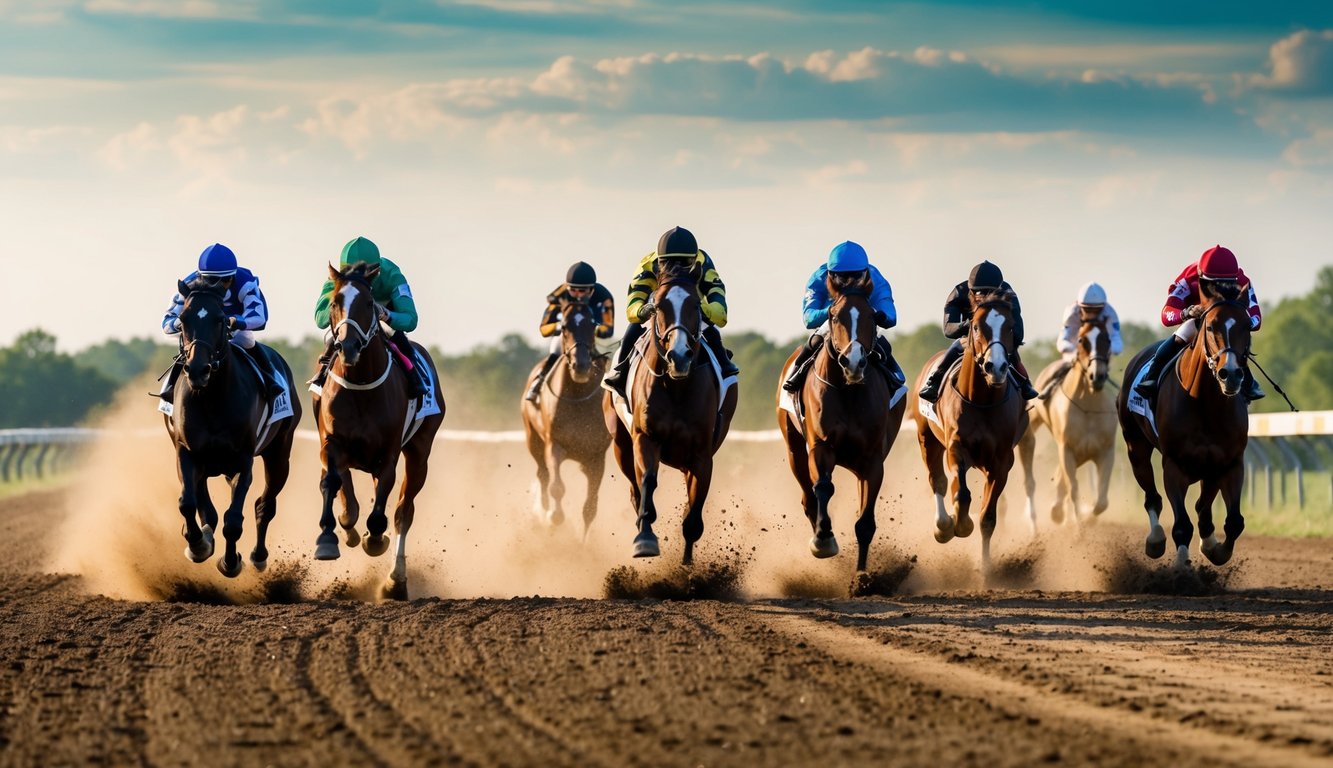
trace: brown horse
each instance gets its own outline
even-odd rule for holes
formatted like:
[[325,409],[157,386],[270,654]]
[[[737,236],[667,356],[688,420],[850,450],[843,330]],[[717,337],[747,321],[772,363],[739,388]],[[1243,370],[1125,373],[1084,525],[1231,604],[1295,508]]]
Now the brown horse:
[[[339,558],[339,541],[334,531],[333,496],[339,494],[345,510],[338,520],[346,532],[348,547],[360,542],[367,553],[377,557],[388,549],[386,505],[395,480],[400,453],[406,460],[403,484],[394,515],[396,562],[381,590],[384,597],[407,599],[405,541],[414,518],[414,499],[425,483],[433,440],[445,416],[442,401],[438,412],[421,419],[414,432],[405,377],[415,375],[397,360],[378,318],[370,287],[380,266],[360,263],[339,270],[329,267],[335,285],[330,306],[330,318],[336,351],[321,393],[311,397],[320,439],[322,510],[315,559],[330,560]],[[364,542],[355,529],[360,511],[350,476],[353,469],[368,472],[374,479],[374,499]],[[432,382],[439,382],[432,359],[424,349],[414,344],[418,364],[428,364]]]
[[176,384],[165,424],[176,451],[178,477],[182,485],[178,508],[184,520],[185,555],[196,564],[212,556],[218,516],[207,487],[207,478],[224,474],[231,487],[231,500],[223,515],[224,552],[216,568],[227,577],[236,577],[244,566],[236,548],[243,524],[242,508],[253,478],[254,457],[259,454],[264,464],[265,487],[254,506],[257,540],[249,559],[259,572],[267,566],[266,532],[277,511],[277,497],[288,479],[290,454],[301,408],[291,389],[292,375],[287,363],[271,349],[265,352],[287,384],[287,392],[280,400],[290,404],[291,414],[273,423],[264,401],[260,373],[231,349],[223,304],[223,289],[203,284],[178,283],[179,293],[186,298],[180,314],[184,360],[183,381]]
[[683,564],[692,564],[694,543],[703,535],[703,508],[712,480],[713,456],[725,438],[737,403],[736,387],[729,387],[724,398],[718,373],[701,335],[704,326],[698,291],[698,268],[664,276],[650,300],[655,308],[648,322],[646,350],[629,382],[632,410],[628,428],[617,413],[616,396],[607,391],[603,403],[604,422],[613,439],[617,461],[625,477],[631,479],[631,501],[637,511],[638,533],[633,543],[634,557],[652,557],[660,554],[658,539],[651,528],[657,517],[653,497],[658,481],[659,466],[663,463],[684,472],[690,505],[682,524],[684,542]]
[[[942,352],[935,354],[922,370],[912,396],[919,443],[937,505],[936,540],[943,544],[955,536],[968,537],[974,528],[969,515],[971,497],[965,475],[973,466],[983,470],[986,480],[981,521],[983,574],[990,571],[990,540],[996,525],[996,508],[1014,461],[1014,446],[1028,425],[1025,404],[1012,380],[1008,362],[1014,345],[1013,305],[1008,293],[997,292],[975,300],[964,355],[956,374],[949,377],[934,408],[937,419],[928,418],[915,394]],[[953,477],[951,485],[956,519],[946,513],[944,502],[946,479],[943,462],[946,456]]]
[[[876,531],[875,506],[883,480],[885,460],[899,432],[905,409],[905,398],[890,406],[892,392],[885,372],[869,364],[877,333],[874,315],[868,298],[873,286],[868,273],[859,279],[849,279],[829,274],[828,285],[832,301],[829,311],[829,333],[800,390],[803,420],[798,424],[794,415],[780,405],[777,410],[778,424],[785,439],[790,467],[802,491],[802,505],[814,533],[809,546],[815,558],[831,558],[839,552],[827,508],[835,489],[831,477],[835,466],[842,466],[857,476],[860,490],[860,513],[854,526],[858,543],[857,572],[865,572],[870,543]],[[791,354],[782,371],[788,370],[801,350]],[[780,404],[786,394],[779,384],[778,397]]]
[[[1139,398],[1132,388],[1140,370],[1146,365],[1157,345],[1150,345],[1131,359],[1117,403],[1119,418],[1134,476],[1143,490],[1150,528],[1144,551],[1155,559],[1165,553],[1165,533],[1159,523],[1163,497],[1157,492],[1151,458],[1154,449],[1162,452],[1163,486],[1174,515],[1172,538],[1177,550],[1176,566],[1187,567],[1193,528],[1184,501],[1189,486],[1200,482],[1201,490],[1195,506],[1203,554],[1216,566],[1228,562],[1245,525],[1240,506],[1244,477],[1244,454],[1248,438],[1248,413],[1245,398],[1238,396],[1246,380],[1250,338],[1250,320],[1246,305],[1229,297],[1214,298],[1202,307],[1197,338],[1177,357],[1174,376],[1168,368],[1161,376],[1151,420],[1131,409]],[[1217,541],[1211,506],[1220,491],[1226,508],[1225,541]]]
[[[1034,499],[1035,484],[1033,458],[1037,430],[1044,425],[1050,430],[1058,451],[1056,496],[1051,507],[1051,520],[1057,524],[1064,522],[1066,506],[1076,521],[1080,520],[1077,469],[1090,461],[1096,469],[1098,496],[1091,513],[1098,516],[1109,507],[1108,492],[1115,455],[1117,419],[1114,399],[1105,387],[1109,372],[1111,352],[1111,337],[1103,318],[1095,316],[1081,322],[1073,365],[1047,398],[1031,401],[1028,407],[1029,426],[1019,443],[1019,456],[1024,467],[1028,517],[1034,534],[1037,526]],[[1036,388],[1044,392],[1064,363],[1058,359],[1046,367],[1037,378]]]
[[[538,402],[521,401],[521,410],[529,451],[537,465],[537,479],[534,490],[534,512],[558,526],[565,518],[561,504],[566,490],[558,469],[566,458],[579,463],[587,480],[587,492],[583,508],[584,539],[597,512],[598,496],[604,471],[606,453],[612,439],[603,426],[601,414],[600,384],[606,369],[606,356],[596,351],[597,318],[585,302],[565,302],[561,308],[561,357],[539,394]],[[542,368],[540,363],[534,367],[525,384],[529,385]]]

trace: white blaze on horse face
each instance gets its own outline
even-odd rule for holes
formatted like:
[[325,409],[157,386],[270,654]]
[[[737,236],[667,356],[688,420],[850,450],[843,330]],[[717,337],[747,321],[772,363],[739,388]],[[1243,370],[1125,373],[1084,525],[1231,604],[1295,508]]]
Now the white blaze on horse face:
[[991,345],[988,350],[989,358],[994,370],[999,371],[1003,365],[1007,364],[1006,353],[1002,344],[996,343],[1001,341],[1001,332],[1006,319],[998,310],[990,309],[985,319],[986,323],[991,328]]
[[1101,332],[1101,329],[1097,327],[1091,327],[1086,335],[1089,347],[1095,357],[1098,339]]
[[[1233,318],[1226,320],[1224,325],[1225,329],[1224,337],[1226,349],[1231,349],[1230,335],[1237,321]],[[1226,363],[1222,370],[1232,371],[1238,368],[1239,364],[1234,354],[1228,354]]]
[[[676,324],[680,322],[684,303],[689,296],[689,292],[684,286],[673,286],[667,293],[665,298],[672,308]],[[672,339],[671,352],[682,357],[688,356],[688,350],[686,334],[678,331]]]
[[[860,368],[864,351],[858,340],[853,340],[847,353],[847,368],[854,371]],[[849,324],[852,333],[855,334],[858,326],[859,312],[859,308],[853,307],[849,310],[850,315]]]
[[359,294],[359,289],[356,285],[348,283],[344,286],[340,294],[342,300],[341,304],[345,318],[350,313],[352,305],[355,299]]

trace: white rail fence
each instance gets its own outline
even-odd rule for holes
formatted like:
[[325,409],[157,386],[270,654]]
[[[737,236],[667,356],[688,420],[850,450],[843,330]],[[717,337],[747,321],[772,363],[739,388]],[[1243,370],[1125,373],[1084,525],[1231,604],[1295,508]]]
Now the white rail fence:
[[[1307,472],[1326,473],[1331,504],[1333,497],[1333,411],[1251,414],[1249,428],[1250,439],[1246,455],[1247,481],[1251,506],[1257,502],[1257,475],[1263,475],[1265,501],[1270,508],[1276,501],[1285,504],[1289,498],[1288,475],[1293,479],[1292,488],[1298,505],[1303,508],[1307,501],[1305,482]],[[105,430],[78,428],[0,430],[0,481],[20,480],[30,476],[43,477],[67,468],[82,445],[90,443],[105,434]],[[523,431],[484,431],[443,429],[436,435],[439,441],[474,443],[522,443],[525,439]],[[731,431],[727,440],[739,442],[780,442],[781,434],[775,430]],[[314,439],[314,431],[302,430],[297,434],[304,439]],[[903,424],[903,431],[913,431],[912,421]]]

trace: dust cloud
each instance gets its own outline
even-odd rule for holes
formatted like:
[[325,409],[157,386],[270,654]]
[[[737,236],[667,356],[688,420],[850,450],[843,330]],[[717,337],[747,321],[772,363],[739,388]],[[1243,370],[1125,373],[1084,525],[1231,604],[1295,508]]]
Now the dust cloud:
[[[627,483],[609,457],[598,512],[584,540],[581,512],[585,483],[578,464],[565,463],[565,522],[553,527],[533,514],[534,463],[523,444],[437,440],[407,545],[410,597],[649,596],[666,584],[703,585],[695,596],[827,597],[1003,588],[1058,590],[1156,589],[1160,586],[1124,562],[1142,558],[1140,540],[1147,531],[1124,460],[1117,462],[1111,509],[1092,525],[1069,522],[1055,527],[1047,513],[1053,488],[1049,436],[1038,438],[1038,537],[1031,537],[1018,466],[1010,479],[993,544],[995,567],[988,583],[980,572],[980,533],[942,545],[933,541],[934,506],[913,434],[901,434],[887,462],[868,576],[854,582],[856,544],[853,528],[858,503],[855,477],[839,469],[831,512],[841,555],[816,561],[807,550],[811,534],[782,443],[730,441],[720,451],[695,562],[710,570],[710,578],[673,575],[681,556],[680,524],[686,500],[681,474],[665,469],[657,495],[662,556],[657,562],[631,559],[630,549],[635,530]],[[214,569],[218,554],[202,565],[185,559],[173,453],[147,384],[123,393],[100,425],[108,435],[90,448],[70,492],[53,568],[82,575],[88,590],[116,598],[237,603],[339,598],[372,599],[392,566],[392,552],[375,559],[343,544],[341,560],[317,563],[312,556],[320,512],[318,451],[308,412],[293,450],[292,471],[269,532],[270,567],[261,575],[247,563],[241,577],[227,580]],[[254,543],[253,503],[264,481],[258,465],[239,547],[245,557]],[[370,501],[370,479],[357,472],[355,483],[362,506],[362,533]],[[225,507],[229,488],[220,477],[209,483],[216,506]],[[971,485],[979,504],[982,478],[973,472]]]

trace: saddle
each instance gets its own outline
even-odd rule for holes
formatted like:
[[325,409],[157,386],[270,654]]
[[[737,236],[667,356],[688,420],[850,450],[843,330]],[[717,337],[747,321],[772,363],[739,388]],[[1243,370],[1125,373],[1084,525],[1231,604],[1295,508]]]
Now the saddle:
[[[642,361],[651,340],[650,331],[640,336],[631,351],[626,377],[626,395],[623,399],[618,392],[602,384],[612,395],[613,404],[617,413],[625,427],[629,428],[632,422],[632,413],[634,408],[633,393],[633,383],[636,378],[638,368]],[[702,349],[706,352],[714,379],[720,383],[718,405],[718,418],[721,418],[723,405],[729,388],[736,385],[737,377],[733,375],[723,379],[720,363],[707,343],[701,343]]]
[[[1154,435],[1158,433],[1155,421],[1155,400],[1150,400],[1137,392],[1137,386],[1143,381],[1150,366],[1150,360],[1145,360],[1136,373],[1128,388],[1128,395],[1126,406],[1129,411],[1144,417],[1153,430]],[[1159,383],[1175,371],[1180,357],[1186,346],[1175,353],[1163,367],[1158,377]],[[1159,345],[1169,342],[1163,340]]]

